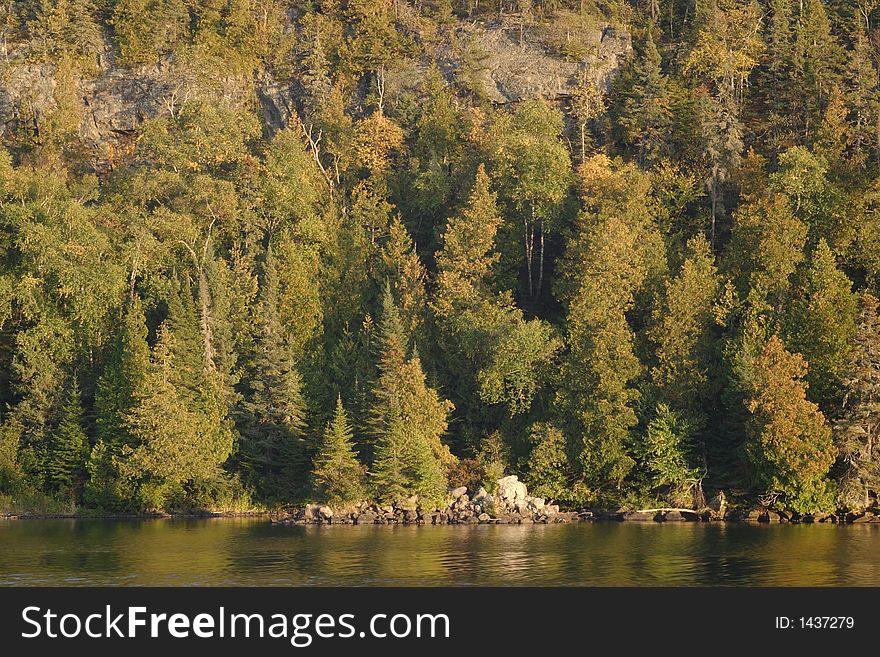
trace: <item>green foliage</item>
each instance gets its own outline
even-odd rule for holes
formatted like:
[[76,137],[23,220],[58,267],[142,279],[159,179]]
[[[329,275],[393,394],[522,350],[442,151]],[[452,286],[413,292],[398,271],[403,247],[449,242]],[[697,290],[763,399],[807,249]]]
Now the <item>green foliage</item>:
[[67,398],[62,409],[60,422],[54,431],[47,456],[46,468],[48,482],[55,490],[68,493],[71,498],[75,499],[84,480],[86,463],[89,453],[89,443],[83,427],[83,412],[79,387],[74,377],[67,392]]
[[504,404],[510,415],[525,413],[530,409],[540,387],[549,378],[549,369],[555,356],[561,347],[561,342],[554,334],[553,328],[547,323],[536,319],[525,321],[518,312],[510,312],[503,316],[496,329],[489,363],[477,373],[480,397],[484,401],[491,404]]
[[503,405],[510,416],[526,413],[548,378],[550,365],[561,345],[549,323],[537,319],[525,320],[522,311],[513,304],[508,294],[498,294],[493,268],[498,259],[494,240],[502,221],[484,166],[480,165],[467,205],[459,215],[449,220],[443,238],[443,248],[436,254],[438,288],[431,306],[435,314],[444,351],[446,378],[451,382],[458,414],[473,430],[473,442],[481,434],[485,416],[484,404]]
[[101,28],[97,20],[95,4],[92,0],[38,0],[24,4],[32,10],[27,13],[25,32],[35,52],[44,59],[51,59],[63,56],[69,56],[82,68],[87,71],[94,68],[96,55],[101,46]]
[[259,135],[259,124],[252,113],[242,108],[231,108],[207,99],[186,102],[172,112],[171,116],[153,119],[146,124],[139,148],[145,157],[176,172],[214,170],[225,167],[242,160],[248,155],[245,143]]
[[842,370],[843,400],[834,423],[834,438],[838,450],[839,490],[839,503],[854,508],[870,506],[872,493],[876,496],[880,487],[880,460],[876,447],[880,406],[880,388],[878,384],[880,368],[880,318],[878,314],[878,299],[866,293],[860,300],[857,332],[854,338],[854,345]]
[[453,406],[451,402],[441,399],[435,390],[427,386],[419,357],[407,354],[409,341],[401,321],[399,309],[394,301],[390,287],[386,287],[382,302],[383,311],[380,332],[379,374],[373,392],[371,426],[376,445],[371,472],[374,484],[389,487],[385,494],[390,499],[399,494],[418,495],[429,501],[438,501],[446,492],[446,471],[455,459],[440,438],[447,428],[447,417]]
[[510,464],[510,455],[509,450],[500,433],[496,431],[480,440],[480,448],[476,456],[476,460],[479,466],[480,474],[479,486],[494,492],[497,486],[497,482],[508,473]]
[[283,333],[278,311],[279,291],[274,252],[270,249],[266,254],[261,295],[257,309],[258,324],[254,335],[254,352],[242,385],[242,396],[236,419],[240,435],[238,460],[247,481],[258,487],[265,496],[274,499],[290,499],[305,493],[308,468],[307,446],[305,442],[305,406],[302,390],[302,382],[288,339]]
[[639,45],[636,56],[630,65],[617,82],[619,91],[616,95],[618,100],[614,110],[623,141],[633,145],[639,162],[646,165],[656,163],[663,154],[665,141],[670,121],[667,91],[667,80],[661,70],[661,56],[649,29],[645,38]]
[[782,495],[786,506],[798,512],[826,511],[833,510],[833,492],[827,475],[836,455],[831,428],[816,405],[806,399],[806,386],[803,379],[807,369],[804,359],[798,354],[792,354],[786,351],[781,340],[775,334],[768,341],[754,363],[754,375],[747,404],[750,415],[747,425],[749,437],[746,447],[746,453],[755,470],[755,483],[765,492],[773,496]]
[[563,126],[563,118],[560,112],[542,100],[523,102],[511,115],[502,115],[492,127],[491,139],[493,175],[499,186],[501,197],[508,209],[508,239],[523,244],[524,248],[520,257],[506,266],[513,271],[525,267],[528,300],[534,300],[541,294],[545,268],[545,249],[546,235],[554,231],[571,179],[570,155],[560,139]]
[[788,200],[783,197],[776,196],[771,199],[761,199],[741,207],[735,215],[730,253],[735,262],[730,266],[736,273],[741,295],[747,297],[754,315],[764,314],[770,319],[778,319],[790,299],[791,279],[798,265],[803,261],[808,229],[804,222],[793,215]]
[[[313,495],[333,501],[421,496],[424,506],[444,500],[448,482],[491,487],[499,476],[519,469],[533,491],[571,505],[651,500],[699,506],[702,487],[738,491],[803,512],[876,503],[874,305],[880,270],[880,96],[872,9],[810,0],[724,1],[635,5],[582,2],[479,4],[433,0],[416,6],[380,0],[296,4],[281,0],[33,0],[0,6],[4,130],[0,164],[0,492],[48,509],[87,506],[117,511],[247,508],[294,503]],[[518,64],[555,58],[577,67],[551,100],[541,71],[514,70]]]
[[123,479],[133,482],[139,505],[148,510],[163,510],[186,483],[215,479],[232,449],[232,438],[229,432],[218,433],[211,416],[193,409],[187,402],[187,393],[180,383],[180,371],[185,369],[184,363],[175,363],[174,357],[176,337],[167,322],[160,326],[157,341],[151,355],[151,365],[142,390],[135,392],[135,404],[124,420],[134,444],[123,446],[113,461]]
[[369,471],[371,483],[376,497],[381,501],[392,502],[402,499],[412,493],[412,489],[409,484],[410,477],[408,465],[409,458],[408,449],[409,438],[406,434],[406,429],[399,415],[394,414],[388,419],[385,430],[379,436],[375,448],[373,464]]
[[357,72],[374,72],[390,62],[402,49],[403,41],[394,24],[392,4],[390,0],[351,0],[346,4],[347,15],[351,28],[340,53],[341,58],[350,70]]
[[129,432],[126,419],[136,405],[136,393],[144,389],[150,366],[150,353],[147,341],[147,329],[140,298],[133,295],[122,315],[113,350],[96,387],[94,401],[96,432],[97,437],[88,461],[89,475],[85,490],[85,498],[91,505],[101,508],[113,508],[127,505],[129,492],[121,480],[114,463],[114,456],[125,446],[132,446],[136,442]]
[[571,485],[572,473],[567,454],[567,446],[566,439],[562,431],[550,424],[539,423],[530,427],[529,438],[532,447],[528,460],[525,481],[531,494],[551,499],[564,500],[571,499]]
[[660,397],[673,408],[687,414],[696,428],[706,422],[705,412],[713,396],[710,379],[714,356],[714,305],[720,291],[719,278],[708,243],[701,235],[688,242],[686,256],[678,276],[665,282],[664,291],[652,313],[653,325],[649,330],[649,335],[656,345],[656,366],[651,369],[651,377]]
[[655,409],[654,416],[648,424],[644,442],[640,446],[638,457],[646,473],[648,489],[660,499],[677,506],[698,506],[703,502],[700,488],[702,475],[699,469],[690,465],[694,462],[693,445],[693,427],[677,413],[665,404],[661,403]]
[[181,0],[118,0],[115,4],[111,22],[120,51],[120,63],[127,66],[134,66],[151,64],[159,57],[169,52],[188,35],[189,25],[189,16],[185,2]]
[[581,170],[585,210],[579,218],[580,232],[569,241],[564,263],[564,276],[557,292],[567,305],[567,352],[563,356],[556,391],[556,406],[578,467],[578,474],[593,496],[609,489],[621,490],[634,462],[630,453],[631,431],[637,425],[636,403],[641,395],[634,382],[644,371],[636,349],[635,335],[626,315],[631,312],[652,268],[652,243],[656,235],[643,199],[637,199],[629,205],[616,203],[618,196],[626,194],[627,171],[615,171],[606,157],[598,156],[588,161]]
[[851,350],[851,343],[856,331],[857,298],[851,291],[852,284],[845,274],[837,268],[834,256],[824,239],[820,240],[812,254],[803,289],[792,305],[788,343],[792,350],[801,354],[809,364],[809,370],[806,377],[809,387],[808,397],[827,412],[836,406],[840,379],[845,362]]
[[319,498],[332,503],[357,502],[363,499],[365,491],[363,485],[365,469],[358,461],[354,450],[353,433],[340,397],[337,401],[336,411],[332,421],[328,423],[314,461],[312,476],[313,485]]
[[16,494],[25,487],[25,474],[18,460],[18,454],[21,429],[14,421],[8,421],[0,426],[0,491],[7,494]]
[[576,291],[569,301],[567,353],[563,360],[556,401],[570,428],[570,436],[574,441],[582,476],[591,488],[597,489],[610,484],[619,488],[634,463],[627,450],[631,430],[637,422],[634,405],[640,395],[632,382],[643,370],[634,349],[634,337],[626,317],[634,302],[634,295],[645,279],[646,269],[635,242],[637,234],[619,219],[611,218],[588,227],[584,238],[583,267]]

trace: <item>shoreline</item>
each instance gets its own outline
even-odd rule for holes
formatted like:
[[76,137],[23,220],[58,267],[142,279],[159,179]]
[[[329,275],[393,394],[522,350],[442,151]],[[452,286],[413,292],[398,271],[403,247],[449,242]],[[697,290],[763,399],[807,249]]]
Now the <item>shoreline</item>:
[[297,515],[289,515],[282,517],[270,517],[270,523],[280,525],[409,525],[420,526],[546,524],[611,523],[662,524],[691,523],[705,524],[714,523],[747,524],[835,524],[839,525],[880,524],[880,514],[870,511],[866,513],[816,514],[802,517],[791,517],[782,512],[771,510],[752,510],[748,512],[736,512],[722,517],[712,516],[704,510],[681,511],[675,514],[644,514],[639,512],[603,511],[590,510],[581,512],[563,511],[552,517],[538,518],[527,518],[491,517],[487,519],[439,519],[432,517],[436,512],[410,519],[394,517],[362,521],[356,518],[304,518]]
[[214,512],[205,511],[204,512],[168,513],[135,513],[95,512],[52,513],[28,512],[16,514],[0,514],[0,520],[47,520],[51,519],[84,520],[94,519],[99,520],[140,520],[163,519],[199,519],[222,518],[267,517],[271,516],[273,512],[267,511],[237,512],[230,511]]
[[753,509],[749,511],[736,511],[723,517],[712,517],[704,510],[683,510],[670,517],[665,513],[648,514],[637,511],[613,511],[601,510],[561,511],[553,518],[539,519],[492,517],[484,520],[468,521],[433,519],[430,514],[413,519],[399,518],[378,518],[368,522],[347,518],[299,518],[299,511],[282,513],[267,511],[239,512],[136,513],[38,513],[0,514],[0,521],[57,520],[192,520],[246,518],[263,518],[273,525],[409,525],[413,526],[547,524],[608,523],[680,523],[785,524],[836,524],[841,525],[880,524],[880,512],[870,511],[862,513],[815,514],[803,517],[790,517],[779,511]]
[[489,493],[483,486],[470,496],[467,487],[461,486],[449,491],[443,502],[431,501],[415,495],[390,502],[369,500],[353,503],[307,503],[282,507],[242,510],[201,510],[181,512],[155,512],[133,513],[102,512],[95,509],[63,512],[27,511],[20,513],[0,513],[0,520],[83,519],[126,520],[235,518],[266,518],[271,525],[411,525],[566,524],[584,522],[743,522],[787,524],[880,524],[880,508],[854,509],[839,509],[832,513],[802,514],[740,500],[729,503],[726,495],[721,491],[706,505],[699,508],[661,506],[641,509],[624,506],[613,509],[599,507],[574,509],[561,507],[552,500],[530,495],[525,484],[514,474],[498,479],[496,493]]

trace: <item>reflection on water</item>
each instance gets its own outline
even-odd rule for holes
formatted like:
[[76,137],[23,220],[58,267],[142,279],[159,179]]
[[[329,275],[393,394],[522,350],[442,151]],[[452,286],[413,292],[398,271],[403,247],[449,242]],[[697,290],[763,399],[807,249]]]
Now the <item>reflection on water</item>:
[[208,519],[127,521],[63,520],[0,522],[0,585],[571,585],[781,585],[785,586],[880,585],[880,526],[616,523],[563,525],[414,527],[410,526],[275,526],[262,519]]

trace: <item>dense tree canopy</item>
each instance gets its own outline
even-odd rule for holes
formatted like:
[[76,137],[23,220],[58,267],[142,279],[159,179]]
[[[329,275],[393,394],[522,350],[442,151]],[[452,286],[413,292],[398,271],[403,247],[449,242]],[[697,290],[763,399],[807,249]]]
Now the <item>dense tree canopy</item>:
[[[804,513],[874,505],[880,489],[878,365],[880,257],[880,9],[875,3],[769,0],[682,3],[504,2],[121,0],[19,0],[0,6],[0,80],[15,111],[0,144],[0,495],[35,493],[104,510],[170,510],[413,497],[430,504],[461,483],[492,485],[501,474],[517,473],[537,493],[568,504],[702,504],[715,491]],[[533,44],[574,71],[563,93],[495,103],[477,30],[499,30],[521,52]],[[137,78],[138,121],[114,128],[114,141],[96,156],[91,95],[101,93],[110,69],[115,84]],[[599,75],[589,35],[613,28],[631,34],[633,47],[610,74]],[[50,85],[31,85],[24,71],[37,71]]]

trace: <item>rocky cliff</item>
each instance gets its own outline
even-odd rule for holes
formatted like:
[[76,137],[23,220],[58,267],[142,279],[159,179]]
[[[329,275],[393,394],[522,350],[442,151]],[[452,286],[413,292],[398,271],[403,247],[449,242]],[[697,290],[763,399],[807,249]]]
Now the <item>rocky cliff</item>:
[[[567,57],[553,51],[538,29],[520,33],[516,26],[497,21],[489,23],[462,22],[452,29],[449,40],[432,49],[432,60],[426,57],[398,84],[409,85],[419,83],[420,75],[433,61],[458,88],[465,88],[461,79],[466,75],[481,86],[486,98],[497,105],[539,97],[551,100],[565,100],[583,72],[600,87],[607,87],[632,50],[630,34],[601,22],[577,35],[579,42],[588,45],[578,58]],[[75,94],[81,106],[80,141],[93,167],[99,171],[109,169],[120,153],[128,152],[144,121],[168,111],[173,97],[181,84],[179,70],[167,58],[153,66],[136,69],[123,68],[115,64],[112,50],[108,45],[99,57],[95,75],[77,78]],[[55,63],[16,62],[14,52],[0,67],[0,130],[5,141],[24,130],[38,131],[41,119],[50,113],[56,104],[58,82]],[[232,85],[235,93],[256,93],[265,129],[270,134],[286,124],[297,110],[299,85],[296,80],[278,80],[266,74],[254,85]],[[464,49],[461,43],[472,44]]]

